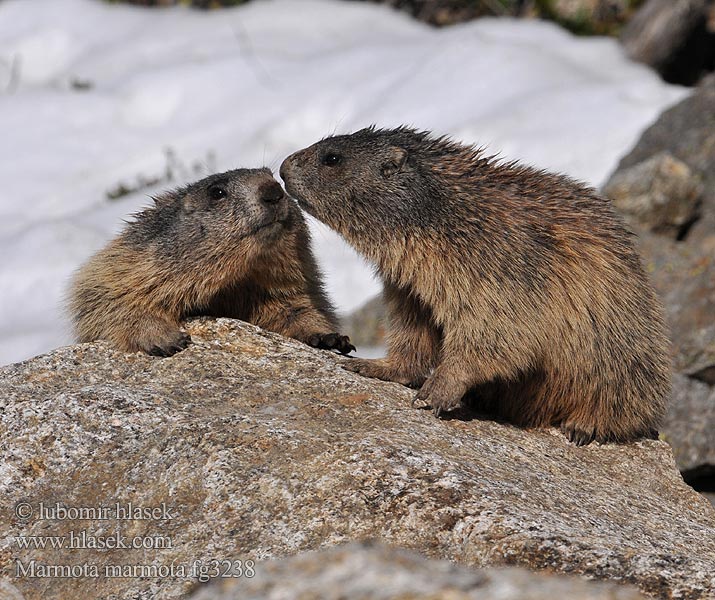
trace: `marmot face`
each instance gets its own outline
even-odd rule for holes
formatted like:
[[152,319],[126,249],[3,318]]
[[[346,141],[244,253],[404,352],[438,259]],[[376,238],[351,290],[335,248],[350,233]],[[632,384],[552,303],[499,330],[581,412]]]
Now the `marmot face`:
[[336,334],[337,322],[332,307],[323,290],[321,277],[310,248],[310,236],[298,206],[287,197],[268,169],[235,170],[210,176],[195,183],[155,198],[155,205],[138,213],[121,234],[90,259],[75,275],[68,298],[78,341],[108,340],[124,351],[141,351],[160,356],[169,356],[185,348],[191,339],[179,329],[183,318],[201,315],[242,319],[317,347],[348,353],[354,349],[347,337]]
[[362,222],[371,222],[371,229],[378,225],[389,231],[398,229],[410,220],[409,207],[411,200],[407,184],[418,174],[409,163],[407,150],[378,135],[371,129],[366,129],[348,136],[337,136],[325,139],[286,158],[279,169],[288,193],[295,198],[303,209],[338,232],[359,249],[365,236],[358,224]]
[[[297,209],[268,169],[239,169],[210,176],[188,186],[165,194],[156,198],[156,210],[148,212],[144,224],[141,213],[134,228],[128,231],[130,240],[141,244],[156,240],[168,254],[172,255],[171,248],[162,246],[167,242],[185,252],[188,246],[185,241],[194,240],[199,248],[202,240],[224,240],[236,243],[251,237],[251,247],[274,241],[286,230],[293,227]],[[176,236],[180,236],[183,243],[176,243]]]

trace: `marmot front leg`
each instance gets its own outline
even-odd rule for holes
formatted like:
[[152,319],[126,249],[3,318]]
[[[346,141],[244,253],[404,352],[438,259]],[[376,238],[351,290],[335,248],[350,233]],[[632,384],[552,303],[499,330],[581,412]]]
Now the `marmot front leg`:
[[389,320],[388,356],[383,359],[354,359],[341,365],[346,369],[364,376],[403,384],[409,387],[419,388],[425,381],[436,361],[440,345],[441,332],[433,323],[429,310],[406,290],[386,282],[383,293]]
[[307,295],[298,295],[293,297],[269,300],[257,309],[255,323],[260,326],[288,337],[296,339],[310,346],[321,349],[336,350],[342,354],[346,354],[356,350],[348,337],[337,332],[337,322],[332,314],[326,314],[315,307]]
[[191,342],[190,336],[179,329],[178,323],[173,323],[168,319],[151,315],[138,320],[130,326],[123,324],[112,329],[109,337],[123,350],[131,352],[141,351],[153,356],[169,357],[185,349]]
[[433,409],[434,414],[438,417],[445,412],[453,411],[461,406],[463,397],[471,387],[469,375],[458,365],[448,362],[441,362],[427,379],[413,401],[413,406],[419,403],[423,403]]
[[472,388],[499,378],[509,379],[511,373],[518,372],[515,367],[503,358],[506,354],[503,339],[497,336],[490,337],[480,336],[481,345],[472,340],[465,340],[460,330],[446,332],[443,342],[439,362],[414,399],[413,404],[422,403],[431,407],[436,416],[459,408],[466,393]]

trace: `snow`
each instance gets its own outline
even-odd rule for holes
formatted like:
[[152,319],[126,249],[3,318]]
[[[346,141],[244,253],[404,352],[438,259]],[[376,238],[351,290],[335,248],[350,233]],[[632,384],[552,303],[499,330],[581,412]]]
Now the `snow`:
[[[437,31],[383,6],[327,0],[266,0],[227,10],[203,12],[182,8],[151,10],[90,0],[5,0],[0,3],[0,247],[0,364],[20,360],[72,341],[62,301],[70,274],[122,227],[124,218],[148,204],[147,195],[216,170],[267,165],[276,172],[284,156],[333,132],[348,132],[372,123],[390,127],[404,123],[482,145],[502,155],[563,172],[599,185],[657,114],[687,94],[684,89],[666,85],[645,68],[626,61],[614,40],[577,38],[549,23],[485,19]],[[334,301],[343,313],[355,308],[380,290],[369,269],[335,234],[313,223],[314,243]],[[106,196],[121,184],[136,191],[113,201]]]

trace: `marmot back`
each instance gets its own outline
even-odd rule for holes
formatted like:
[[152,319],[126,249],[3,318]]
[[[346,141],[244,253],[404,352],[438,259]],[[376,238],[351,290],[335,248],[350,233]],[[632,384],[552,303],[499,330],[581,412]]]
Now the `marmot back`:
[[330,137],[288,157],[280,169],[287,189],[307,211],[340,233],[376,266],[383,279],[390,323],[387,359],[350,361],[345,367],[365,375],[422,387],[416,398],[431,405],[437,414],[458,407],[467,392],[496,398],[500,412],[514,422],[526,426],[560,425],[570,439],[582,445],[591,441],[625,441],[654,433],[664,412],[670,389],[669,353],[661,307],[643,271],[630,234],[607,201],[590,188],[567,177],[492,159],[479,150],[406,128],[383,130],[368,128],[351,135]]
[[298,207],[288,199],[268,169],[240,169],[210,176],[184,188],[169,192],[155,199],[155,206],[138,213],[119,236],[93,257],[77,272],[71,287],[69,304],[79,342],[105,338],[126,351],[141,351],[165,357],[185,348],[191,339],[179,329],[179,320],[189,316],[206,315],[238,318],[316,346],[348,352],[353,348],[346,337],[336,334],[337,320],[324,292],[319,272],[311,251],[309,233]]

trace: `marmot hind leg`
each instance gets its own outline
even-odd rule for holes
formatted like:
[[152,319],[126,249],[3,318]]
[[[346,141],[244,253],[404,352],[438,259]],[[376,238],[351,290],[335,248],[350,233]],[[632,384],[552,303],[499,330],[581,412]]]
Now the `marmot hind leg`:
[[366,377],[378,379],[385,381],[394,382],[413,388],[419,388],[424,382],[426,378],[426,374],[405,367],[405,365],[394,365],[389,358],[383,359],[362,359],[356,358],[341,364],[344,369],[361,375]]

